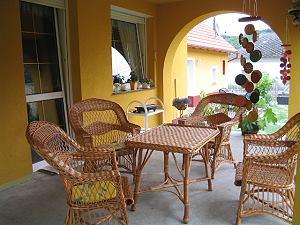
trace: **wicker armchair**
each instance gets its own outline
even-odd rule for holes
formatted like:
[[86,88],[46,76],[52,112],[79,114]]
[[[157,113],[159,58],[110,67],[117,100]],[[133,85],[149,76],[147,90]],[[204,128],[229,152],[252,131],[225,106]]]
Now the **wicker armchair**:
[[129,187],[127,177],[121,177],[117,169],[116,157],[115,152],[112,148],[106,147],[95,153],[95,149],[82,147],[78,144],[57,126],[44,121],[36,121],[29,124],[27,128],[26,135],[28,141],[38,154],[48,162],[52,166],[59,171],[60,175],[63,177],[64,185],[67,195],[68,210],[64,225],[87,224],[128,224],[128,219],[126,209],[125,198],[128,200],[127,203],[132,203],[132,196]]
[[77,137],[80,138],[84,146],[95,147],[112,146],[116,150],[118,165],[123,170],[120,172],[126,172],[134,174],[135,168],[135,154],[133,149],[127,148],[124,143],[128,137],[138,134],[141,130],[140,126],[133,124],[128,121],[122,108],[116,103],[111,101],[100,99],[91,98],[76,103],[70,108],[69,115],[70,123]]
[[237,225],[241,225],[241,218],[255,214],[270,214],[287,222],[292,224],[294,200],[294,188],[295,190],[294,178],[296,171],[297,158],[299,145],[300,133],[300,112],[289,120],[283,127],[273,134],[266,135],[262,134],[250,135],[245,135],[244,140],[244,156],[243,163],[238,163],[236,172],[235,185],[241,185],[241,189],[239,205],[236,222]]
[[177,120],[179,124],[188,125],[202,125],[216,127],[220,130],[220,133],[214,142],[209,142],[210,156],[210,163],[212,171],[212,178],[216,170],[224,163],[230,163],[236,165],[231,149],[230,142],[230,135],[232,126],[238,124],[241,117],[244,111],[243,107],[238,106],[237,98],[241,96],[231,93],[222,93],[208,96],[202,99],[198,104],[191,116]]

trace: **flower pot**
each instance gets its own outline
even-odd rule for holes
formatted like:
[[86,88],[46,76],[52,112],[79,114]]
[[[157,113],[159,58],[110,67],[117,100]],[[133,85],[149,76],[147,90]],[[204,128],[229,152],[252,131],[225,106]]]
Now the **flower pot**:
[[121,84],[121,89],[120,87],[121,91],[126,91],[127,89],[127,84],[125,83],[126,84]]
[[143,89],[149,89],[150,88],[150,84],[146,83],[143,83],[142,86]]
[[115,92],[119,92],[121,89],[121,84],[117,83],[116,82],[113,86],[113,91]]
[[258,130],[255,130],[251,131],[242,131],[242,135],[244,136],[246,134],[257,134],[258,132]]
[[131,80],[130,85],[131,90],[137,90],[138,86],[138,82],[134,81],[132,81]]

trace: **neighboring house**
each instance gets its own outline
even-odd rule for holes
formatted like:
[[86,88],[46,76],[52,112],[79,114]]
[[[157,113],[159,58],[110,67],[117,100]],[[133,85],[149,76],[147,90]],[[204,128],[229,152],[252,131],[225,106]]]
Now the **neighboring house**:
[[187,40],[188,52],[187,67],[188,71],[187,75],[188,85],[188,95],[199,95],[200,92],[210,93],[215,92],[222,88],[227,87],[228,79],[228,73],[227,69],[228,65],[228,53],[237,53],[236,49],[222,37],[218,35],[208,23],[202,22],[196,26],[188,33]]
[[[261,32],[259,36],[258,40],[254,43],[255,49],[259,49],[262,53],[262,58],[257,62],[253,63],[254,69],[257,69],[263,72],[269,73],[270,77],[275,78],[280,85],[280,58],[284,50],[282,46],[282,42],[275,32]],[[240,57],[234,57],[230,56],[228,67],[228,71],[230,75],[229,78],[229,83],[235,84],[235,76],[243,72],[243,68],[240,63]],[[239,55],[245,56],[248,62],[250,62],[249,55],[242,46],[238,49]]]

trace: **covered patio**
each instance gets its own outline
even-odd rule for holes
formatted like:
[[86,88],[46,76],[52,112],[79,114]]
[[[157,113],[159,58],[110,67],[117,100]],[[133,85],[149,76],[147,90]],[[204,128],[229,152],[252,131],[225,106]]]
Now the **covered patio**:
[[[155,97],[161,99],[164,104],[165,122],[170,122],[178,117],[178,112],[172,105],[172,99],[187,97],[186,61],[187,57],[186,35],[194,26],[207,18],[218,14],[232,12],[242,12],[243,0],[213,1],[183,0],[18,0],[0,0],[0,7],[0,77],[2,102],[0,113],[0,225],[62,224],[66,213],[65,194],[60,176],[33,172],[33,156],[25,135],[27,124],[33,120],[45,120],[58,123],[70,136],[75,137],[69,122],[68,109],[77,102],[91,98],[109,100],[119,104],[123,110],[134,100],[145,102],[147,98]],[[113,86],[112,55],[113,31],[112,20],[119,20],[126,23],[128,16],[134,19],[136,25],[148,29],[141,40],[145,51],[140,51],[142,78],[154,81],[154,85],[150,88],[116,93]],[[212,192],[208,192],[205,182],[191,185],[190,191],[191,207],[190,211],[191,217],[190,224],[234,224],[237,210],[240,188],[233,185],[235,169],[230,165],[224,165],[216,172]],[[300,92],[300,56],[299,27],[292,23],[294,18],[289,13],[290,6],[299,0],[280,1],[258,0],[259,15],[267,22],[283,41],[288,35],[292,53],[292,61],[288,118],[300,112],[299,96]],[[180,224],[182,217],[182,206],[176,197],[164,193],[141,193],[136,212],[128,211],[130,224]],[[157,176],[162,170],[162,154],[156,152],[144,172],[149,178],[142,180],[142,184],[156,182]],[[267,216],[255,216],[243,219],[243,224],[284,224],[280,220]],[[232,148],[237,160],[242,161],[242,137],[240,133],[232,133]],[[298,167],[295,201],[295,212],[300,212],[300,177]],[[155,127],[162,124],[162,115],[155,115],[149,119],[149,127]],[[202,173],[202,169],[195,168],[200,163],[192,162],[192,175]],[[43,26],[45,15],[50,15],[53,26]],[[38,24],[39,33],[34,30],[33,20],[40,16],[42,22]],[[142,117],[129,121],[142,127],[145,125]],[[294,225],[300,224],[300,214],[294,213]],[[34,78],[42,88],[34,93]],[[37,116],[32,116],[31,111],[42,113]],[[223,65],[220,60],[219,67]],[[51,71],[54,75],[49,77]]]
[[[48,175],[44,173],[35,172],[30,180],[0,192],[0,225],[47,225],[62,224],[66,214],[66,198],[61,179],[58,175]],[[191,218],[189,224],[194,225],[230,225],[235,223],[239,197],[240,187],[234,186],[234,175],[235,171],[232,165],[224,164],[216,173],[213,182],[213,191],[208,193],[206,182],[195,183],[190,186],[190,197],[191,201],[190,214]],[[129,221],[131,225],[137,225],[146,224],[148,225],[161,224],[171,225],[176,224],[182,224],[182,205],[178,199],[172,194],[165,192],[153,192],[140,194],[139,200],[136,211],[132,211],[128,208]],[[158,151],[151,159],[143,174],[145,178],[142,180],[142,184],[147,185],[159,182],[163,176],[162,168],[163,154]],[[255,216],[243,219],[243,224],[248,225],[255,225],[259,224],[268,225],[280,225],[287,224],[282,221],[270,216],[263,215],[261,216]],[[242,160],[242,148],[243,150],[242,136],[240,132],[233,132],[231,136],[231,143],[237,161]],[[193,162],[191,170],[192,176],[200,173],[204,173],[203,166],[199,167],[199,162]]]

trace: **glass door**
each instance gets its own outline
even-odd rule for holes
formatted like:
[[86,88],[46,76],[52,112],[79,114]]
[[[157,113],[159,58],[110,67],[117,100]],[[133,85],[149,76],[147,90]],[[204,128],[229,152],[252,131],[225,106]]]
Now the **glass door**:
[[[23,53],[25,85],[25,89],[28,117],[28,122],[39,120],[45,120],[56,124],[66,131],[68,128],[66,124],[66,105],[60,55],[58,30],[57,13],[55,8],[26,2],[20,2],[21,22]],[[41,161],[41,159],[32,149],[32,162],[35,163]]]

